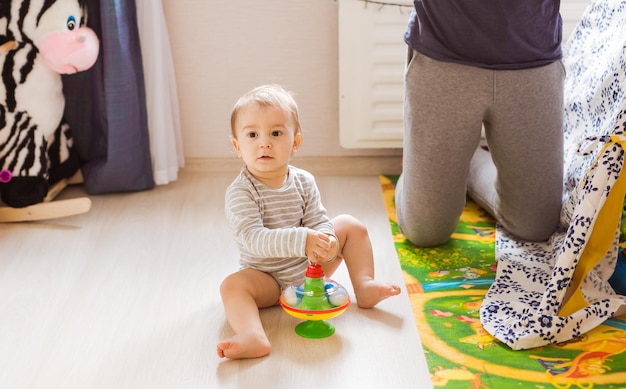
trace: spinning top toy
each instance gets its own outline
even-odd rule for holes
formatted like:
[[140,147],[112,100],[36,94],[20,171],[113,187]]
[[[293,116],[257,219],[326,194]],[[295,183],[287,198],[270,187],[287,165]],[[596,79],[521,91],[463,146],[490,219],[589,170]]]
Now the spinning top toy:
[[350,298],[345,288],[337,283],[325,277],[322,267],[317,264],[310,264],[306,271],[304,284],[297,286],[290,286],[283,291],[280,298],[280,305],[290,316],[306,320],[295,327],[295,332],[299,335],[306,338],[324,338],[332,335],[335,331],[335,327],[325,320],[339,315],[345,311],[350,303]]

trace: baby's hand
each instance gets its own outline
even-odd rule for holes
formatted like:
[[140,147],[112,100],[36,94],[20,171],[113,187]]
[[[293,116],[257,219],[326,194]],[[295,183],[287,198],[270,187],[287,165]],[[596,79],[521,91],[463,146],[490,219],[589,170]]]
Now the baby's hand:
[[310,261],[317,264],[331,261],[337,254],[338,243],[334,236],[330,236],[324,233],[309,229],[307,237],[305,252]]

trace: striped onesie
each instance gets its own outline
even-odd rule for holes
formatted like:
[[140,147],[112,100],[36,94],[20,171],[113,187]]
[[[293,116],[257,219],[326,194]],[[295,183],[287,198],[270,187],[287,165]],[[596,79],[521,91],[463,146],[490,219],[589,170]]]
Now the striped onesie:
[[313,175],[306,171],[289,165],[288,177],[282,188],[271,188],[257,179],[244,167],[238,176],[227,189],[225,197],[225,210],[229,225],[233,233],[240,252],[240,268],[252,268],[265,272],[275,278],[282,290],[288,285],[298,285],[303,282],[306,269],[309,263],[305,253],[307,228],[329,234],[334,234],[334,227],[323,206]]

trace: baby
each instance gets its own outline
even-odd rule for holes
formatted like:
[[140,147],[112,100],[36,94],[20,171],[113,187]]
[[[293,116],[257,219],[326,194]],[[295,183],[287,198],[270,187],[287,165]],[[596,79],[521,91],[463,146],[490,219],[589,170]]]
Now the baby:
[[340,215],[331,220],[321,202],[320,195],[313,176],[308,172],[290,165],[290,159],[299,148],[302,138],[297,105],[291,94],[278,85],[264,85],[247,92],[235,104],[231,116],[232,146],[245,165],[226,191],[226,215],[239,248],[241,269],[227,277],[221,284],[220,291],[227,319],[236,335],[217,344],[217,356],[234,359],[262,357],[270,353],[271,346],[261,323],[259,309],[276,305],[284,288],[302,283],[309,263],[319,263],[327,276],[331,276],[342,262],[346,263],[358,306],[362,308],[371,308],[385,298],[400,294],[400,288],[396,285],[375,280],[373,254],[367,230],[360,221],[349,215]]

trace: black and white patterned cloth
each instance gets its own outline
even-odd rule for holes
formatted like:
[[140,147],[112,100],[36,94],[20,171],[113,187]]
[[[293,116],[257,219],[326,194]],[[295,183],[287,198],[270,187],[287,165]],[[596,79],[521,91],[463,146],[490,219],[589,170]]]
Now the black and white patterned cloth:
[[[519,241],[497,225],[496,249],[497,275],[484,300],[480,312],[482,325],[492,335],[514,349],[527,349],[571,340],[600,325],[608,318],[626,313],[626,297],[616,293],[607,281],[613,273],[618,253],[619,229],[624,192],[615,185],[622,175],[626,182],[626,173],[622,174],[626,144],[626,11],[626,0],[592,0],[575,31],[564,46],[565,86],[565,180],[561,227],[547,242],[535,243]],[[614,217],[601,210],[617,202],[619,206]]]

